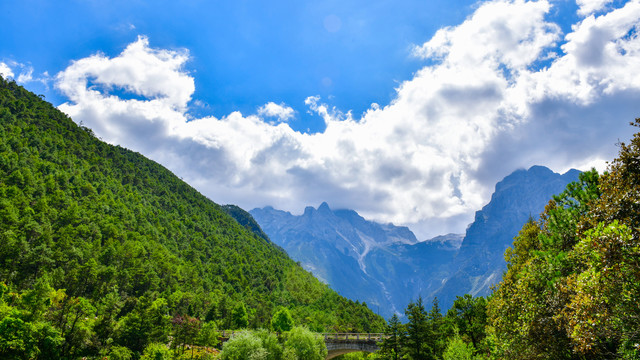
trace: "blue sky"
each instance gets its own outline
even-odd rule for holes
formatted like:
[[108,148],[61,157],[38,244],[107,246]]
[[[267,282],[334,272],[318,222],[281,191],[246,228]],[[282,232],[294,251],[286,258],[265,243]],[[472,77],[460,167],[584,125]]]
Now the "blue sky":
[[[205,109],[193,106],[192,113],[199,115],[211,114],[220,117],[233,111],[249,112],[270,101],[303,107],[305,98],[311,95],[319,95],[338,107],[360,114],[374,102],[384,104],[391,100],[398,82],[410,78],[423,62],[410,56],[412,46],[423,42],[441,26],[460,22],[471,12],[474,1],[327,1],[175,1],[58,1],[29,0],[5,2],[0,5],[3,37],[2,55],[4,59],[29,64],[36,71],[54,73],[65,68],[70,61],[101,52],[111,56],[117,55],[140,35],[148,36],[153,47],[168,49],[187,48],[191,56],[185,67],[196,78],[195,98],[207,105]],[[301,110],[292,126],[295,130],[315,132],[324,130],[324,121]],[[61,102],[65,99],[54,91],[39,89],[52,102]]]
[[370,219],[408,225],[422,238],[446,232],[463,232],[475,212],[488,201],[495,183],[516,169],[539,164],[560,172],[573,168],[604,168],[617,152],[616,143],[629,139],[634,130],[627,124],[640,114],[640,41],[636,32],[640,19],[640,1],[599,0],[387,1],[150,1],[46,1],[0,1],[0,73],[41,95],[110,143],[128,147],[158,161],[218,203],[235,203],[247,209],[269,205],[299,214],[306,206],[328,202],[332,208],[353,208]]

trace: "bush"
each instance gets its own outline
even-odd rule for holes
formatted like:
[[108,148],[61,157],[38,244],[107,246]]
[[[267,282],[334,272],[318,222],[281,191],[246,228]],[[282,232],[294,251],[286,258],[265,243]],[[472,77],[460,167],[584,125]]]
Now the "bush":
[[284,351],[285,355],[284,359],[313,360],[324,360],[328,352],[324,340],[320,337],[312,333],[311,331],[304,327],[295,327],[288,333]]
[[168,347],[164,344],[160,343],[150,343],[145,349],[140,360],[170,360],[172,356],[171,357],[171,352]]

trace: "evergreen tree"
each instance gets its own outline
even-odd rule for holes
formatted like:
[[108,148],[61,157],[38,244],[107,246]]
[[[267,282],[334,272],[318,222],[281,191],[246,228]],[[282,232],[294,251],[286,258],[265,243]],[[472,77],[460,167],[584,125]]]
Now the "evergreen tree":
[[248,318],[248,314],[245,305],[242,303],[240,303],[233,309],[232,316],[233,325],[235,329],[244,329],[248,327],[249,322]]
[[379,345],[381,350],[380,353],[388,359],[398,360],[402,353],[402,349],[406,334],[405,328],[398,318],[397,314],[394,314],[389,320],[384,332],[386,337]]
[[292,316],[287,308],[282,308],[274,314],[271,323],[273,330],[278,333],[282,333],[288,331],[292,329],[294,324]]
[[414,360],[419,360],[436,359],[430,341],[433,337],[433,333],[428,320],[428,315],[424,307],[421,295],[416,302],[411,302],[405,311],[408,321],[406,325],[407,334],[406,339],[406,353]]
[[446,331],[447,331],[445,321],[440,309],[439,304],[437,297],[434,297],[431,310],[428,315],[428,318],[431,329],[432,336],[430,340],[430,347],[432,348],[433,356],[436,358],[441,358],[443,353],[446,346],[446,340],[447,336]]
[[450,310],[448,311],[447,316],[451,319],[458,330],[461,337],[469,339],[475,349],[479,349],[481,341],[485,338],[485,327],[487,323],[486,306],[486,299],[483,297],[474,297],[469,294],[462,296],[457,296]]

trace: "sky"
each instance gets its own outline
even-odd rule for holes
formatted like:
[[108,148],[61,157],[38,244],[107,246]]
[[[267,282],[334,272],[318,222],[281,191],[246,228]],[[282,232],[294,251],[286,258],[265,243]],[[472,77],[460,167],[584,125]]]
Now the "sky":
[[334,209],[354,209],[367,219],[409,226],[420,239],[450,232],[463,233],[477,211],[488,202],[497,182],[517,169],[543,164],[558,172],[595,167],[602,172],[617,154],[619,142],[628,141],[636,130],[628,124],[640,115],[640,0],[560,0],[534,1],[512,0],[473,1],[459,0],[249,1],[27,0],[0,2],[0,73],[40,95],[108,143],[122,145],[158,162],[219,204],[237,204],[247,210],[268,205],[300,215],[306,207],[326,202]]

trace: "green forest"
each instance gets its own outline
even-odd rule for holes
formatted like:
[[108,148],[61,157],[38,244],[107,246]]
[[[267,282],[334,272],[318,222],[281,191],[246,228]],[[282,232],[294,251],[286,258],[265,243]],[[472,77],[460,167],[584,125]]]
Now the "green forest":
[[[395,315],[387,322],[362,304],[341,297],[289,258],[283,250],[271,243],[248,213],[234,205],[218,206],[158,164],[132,151],[99,141],[88,127],[79,126],[50,104],[11,81],[0,81],[0,359],[324,359],[327,351],[317,332],[384,332],[386,336],[375,354],[344,354],[341,359],[640,359],[640,133],[620,146],[619,155],[602,175],[590,170],[550,200],[544,212],[524,225],[505,255],[507,270],[488,298],[460,295],[449,310],[443,311],[435,298],[427,306],[421,297],[405,308],[406,324]],[[247,329],[221,346],[220,330]],[[631,125],[640,126],[639,118]]]
[[381,332],[386,322],[362,304],[341,297],[289,258],[284,251],[236,221],[226,212],[238,212],[234,207],[223,208],[209,200],[160,165],[124,148],[107,144],[97,139],[90,129],[78,125],[50,104],[11,81],[0,80],[0,359],[18,359],[139,358],[153,344],[170,344],[173,349],[183,349],[185,344],[207,346],[218,344],[215,329],[270,328],[272,316],[280,309],[289,309],[295,325],[303,325],[312,331]]

